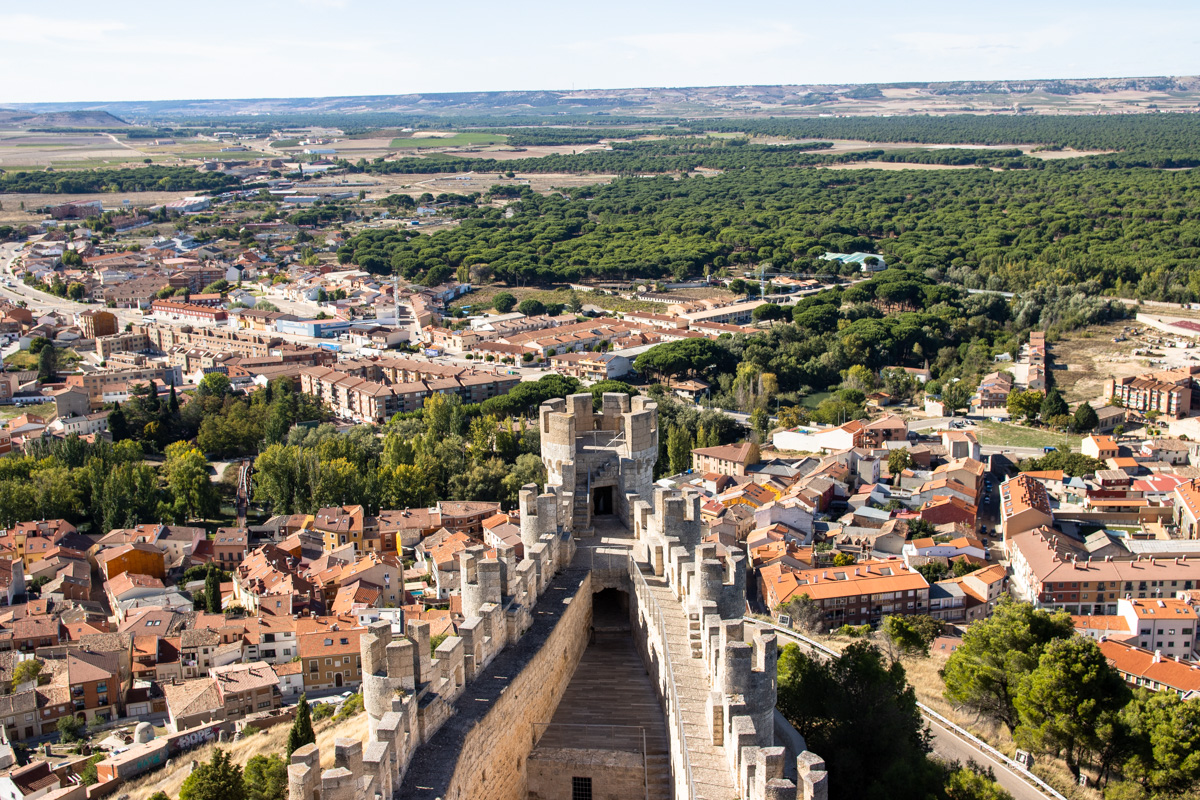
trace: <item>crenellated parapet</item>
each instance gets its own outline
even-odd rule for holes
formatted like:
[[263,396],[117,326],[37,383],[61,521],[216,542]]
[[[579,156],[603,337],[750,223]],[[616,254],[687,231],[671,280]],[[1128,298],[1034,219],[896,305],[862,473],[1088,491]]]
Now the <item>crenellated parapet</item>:
[[703,663],[708,691],[705,726],[712,744],[723,748],[727,767],[739,793],[750,800],[786,798],[790,800],[827,800],[826,776],[820,758],[807,751],[799,754],[798,783],[784,777],[784,748],[775,746],[775,708],[777,697],[777,640],[773,634],[765,634],[745,620],[748,571],[745,554],[739,550],[720,551],[716,544],[704,542],[698,495],[656,487],[650,499],[631,494],[628,498],[634,542],[634,559],[649,566],[652,573],[665,581],[687,619],[688,653]]
[[314,744],[299,749],[293,754],[288,770],[290,800],[391,800],[418,748],[432,738],[452,716],[465,688],[494,658],[530,628],[533,608],[557,572],[573,558],[574,544],[561,525],[561,506],[557,488],[539,495],[532,484],[521,490],[523,557],[518,563],[512,546],[501,545],[492,551],[479,545],[460,553],[460,589],[464,619],[457,632],[432,649],[429,622],[406,619],[403,635],[394,634],[390,621],[371,624],[360,638],[363,701],[368,720],[368,740],[339,739],[335,744],[335,765],[321,773],[319,752]]
[[556,489],[565,515],[563,523],[568,530],[580,533],[591,529],[593,514],[613,514],[628,525],[630,509],[626,499],[629,494],[648,496],[653,485],[653,469],[658,456],[659,435],[656,403],[644,397],[631,397],[623,393],[605,393],[596,412],[590,392],[544,402],[539,410],[542,459],[547,471],[547,490]]

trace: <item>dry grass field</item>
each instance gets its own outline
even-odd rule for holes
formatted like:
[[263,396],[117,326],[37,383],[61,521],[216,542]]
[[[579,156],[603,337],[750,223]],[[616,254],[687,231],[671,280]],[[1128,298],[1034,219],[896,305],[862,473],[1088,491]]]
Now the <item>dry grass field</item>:
[[[179,788],[191,770],[191,761],[205,762],[211,759],[213,750],[218,747],[228,750],[233,761],[243,766],[253,755],[278,753],[283,757],[290,725],[282,724],[232,743],[205,745],[173,759],[166,767],[134,780],[122,787],[122,794],[133,800],[144,800],[157,791],[163,791],[170,797],[178,797]],[[368,732],[368,721],[365,712],[338,723],[327,720],[314,723],[318,745],[321,750],[321,768],[326,769],[333,766],[335,739],[341,737],[365,740]]]
[[[1069,404],[1099,398],[1107,380],[1196,363],[1191,357],[1197,350],[1155,346],[1146,340],[1166,335],[1130,319],[1101,325],[1095,325],[1072,332],[1051,343],[1049,348],[1055,383]],[[1149,350],[1157,355],[1134,355],[1133,350]],[[1152,360],[1167,362],[1161,365],[1151,364]],[[1123,342],[1113,342],[1118,337],[1125,338]],[[1140,335],[1133,335],[1133,330],[1143,331]]]

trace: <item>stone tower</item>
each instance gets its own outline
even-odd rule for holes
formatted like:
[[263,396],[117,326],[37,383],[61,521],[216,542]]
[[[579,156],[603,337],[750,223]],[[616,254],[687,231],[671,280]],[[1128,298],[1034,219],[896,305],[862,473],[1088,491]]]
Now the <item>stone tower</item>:
[[653,472],[659,449],[657,404],[645,397],[631,397],[623,393],[607,393],[602,396],[601,412],[594,413],[592,395],[584,393],[542,403],[539,414],[542,459],[547,471],[547,488],[555,487],[563,507],[564,527],[579,534],[591,529],[593,517],[615,515],[627,527],[630,523],[629,495],[649,496],[653,485]]

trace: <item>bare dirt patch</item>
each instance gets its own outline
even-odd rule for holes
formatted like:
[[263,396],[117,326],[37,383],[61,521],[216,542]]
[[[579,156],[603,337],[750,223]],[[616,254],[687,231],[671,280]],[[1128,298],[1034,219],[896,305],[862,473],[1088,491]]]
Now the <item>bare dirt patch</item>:
[[[45,215],[31,213],[33,209],[69,202],[83,202],[100,200],[106,209],[123,207],[123,200],[129,200],[130,208],[144,208],[180,199],[194,194],[194,192],[178,191],[176,192],[142,192],[75,194],[49,194],[27,193],[0,194],[0,223],[11,224],[35,224],[46,218]],[[22,202],[26,210],[21,209]]]
[[[1126,377],[1189,363],[1193,350],[1160,347],[1149,341],[1167,337],[1162,332],[1131,320],[1123,320],[1074,331],[1049,344],[1049,354],[1055,384],[1069,404],[1100,399],[1104,385],[1109,379]],[[1135,355],[1134,350],[1147,351],[1160,355]],[[1124,338],[1122,342],[1114,342],[1113,338]],[[1166,364],[1151,363],[1166,360]]]
[[366,190],[370,198],[374,199],[391,194],[406,194],[416,198],[425,193],[436,195],[447,193],[464,194],[472,192],[486,192],[493,186],[529,186],[533,191],[544,194],[560,189],[568,189],[609,183],[618,176],[609,174],[517,173],[514,178],[508,178],[501,173],[491,172],[475,173],[446,173],[407,175],[356,176],[355,186]]

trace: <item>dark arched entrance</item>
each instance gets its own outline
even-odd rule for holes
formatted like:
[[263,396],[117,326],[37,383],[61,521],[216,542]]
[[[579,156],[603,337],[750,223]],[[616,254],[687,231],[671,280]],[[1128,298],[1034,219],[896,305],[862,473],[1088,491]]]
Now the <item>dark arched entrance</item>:
[[609,486],[607,487],[597,487],[593,489],[593,516],[613,515],[613,487]]

